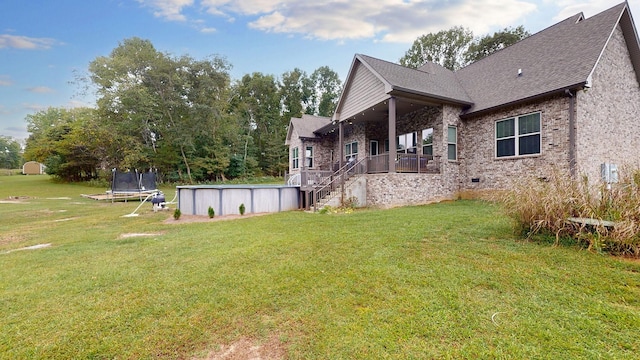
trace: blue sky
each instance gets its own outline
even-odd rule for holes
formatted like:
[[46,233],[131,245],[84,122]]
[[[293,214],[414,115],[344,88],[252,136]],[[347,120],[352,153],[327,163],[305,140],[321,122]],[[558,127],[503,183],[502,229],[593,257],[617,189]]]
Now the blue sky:
[[[524,25],[531,33],[536,32],[581,11],[588,17],[617,4],[622,1],[592,0],[376,0],[97,0],[1,0],[0,5],[0,135],[23,139],[27,138],[25,115],[51,107],[94,106],[92,94],[82,94],[80,86],[73,83],[75,78],[86,74],[88,64],[98,56],[107,56],[122,40],[135,36],[150,40],[158,50],[176,55],[188,54],[197,59],[216,54],[224,57],[232,64],[231,77],[237,80],[247,73],[257,72],[278,76],[297,67],[309,73],[321,66],[330,66],[344,81],[354,54],[360,53],[396,62],[419,35],[446,29],[456,25],[468,27],[478,36],[510,26]],[[632,15],[640,10],[640,0],[629,0]]]

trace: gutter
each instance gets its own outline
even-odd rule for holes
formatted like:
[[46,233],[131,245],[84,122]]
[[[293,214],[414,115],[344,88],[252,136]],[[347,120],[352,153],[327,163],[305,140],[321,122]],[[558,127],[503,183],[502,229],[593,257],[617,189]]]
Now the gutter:
[[460,115],[461,119],[466,119],[487,114],[488,113],[494,112],[500,109],[538,100],[551,96],[564,94],[567,91],[573,91],[580,90],[586,87],[588,87],[588,83],[585,81],[579,83],[543,93],[528,97],[519,99],[513,101],[488,108],[476,111],[465,113]]

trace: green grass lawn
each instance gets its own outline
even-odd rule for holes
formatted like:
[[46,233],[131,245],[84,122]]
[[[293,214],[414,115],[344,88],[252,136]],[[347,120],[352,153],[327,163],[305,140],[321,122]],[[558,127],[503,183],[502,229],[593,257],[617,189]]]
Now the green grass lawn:
[[[0,201],[22,196],[20,203],[0,203],[0,359],[105,358],[132,359],[157,358],[205,358],[208,352],[244,338],[258,344],[276,340],[287,358],[312,359],[509,358],[585,358],[636,359],[640,350],[640,264],[572,248],[524,241],[513,235],[510,221],[502,215],[500,207],[480,201],[461,201],[387,210],[362,210],[349,214],[317,214],[290,212],[230,221],[166,224],[171,212],[153,213],[150,205],[142,208],[138,217],[122,218],[140,203],[103,203],[79,197],[83,193],[99,193],[106,189],[51,183],[46,176],[0,176]],[[51,243],[48,249],[13,251],[26,246]],[[131,233],[154,233],[144,237],[121,237]],[[174,189],[166,189],[168,199],[173,197]]]

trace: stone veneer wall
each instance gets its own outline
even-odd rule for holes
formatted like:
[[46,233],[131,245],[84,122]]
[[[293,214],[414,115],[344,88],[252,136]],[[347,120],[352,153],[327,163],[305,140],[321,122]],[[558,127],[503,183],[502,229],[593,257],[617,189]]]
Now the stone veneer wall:
[[397,130],[397,135],[429,128],[434,128],[433,150],[435,156],[440,156],[440,174],[417,174],[413,173],[377,174],[366,175],[367,182],[366,191],[367,198],[366,202],[368,206],[387,207],[423,204],[436,201],[454,198],[459,191],[459,161],[447,161],[447,133],[449,125],[459,126],[459,116],[461,109],[454,106],[444,105],[440,107],[426,107],[406,115],[398,119]]
[[[289,173],[294,174],[299,173],[303,167],[305,163],[304,157],[305,155],[306,146],[313,146],[314,150],[314,160],[312,169],[330,170],[330,166],[332,157],[332,152],[335,142],[337,142],[337,135],[330,134],[324,136],[320,139],[314,140],[309,139],[301,140],[295,128],[292,131],[289,147]],[[299,168],[292,170],[293,156],[292,148],[299,147]]]
[[[462,164],[461,189],[470,190],[506,189],[516,181],[528,177],[535,177],[540,178],[549,177],[553,171],[560,171],[569,174],[569,133],[568,129],[569,119],[569,99],[564,96],[556,96],[541,101],[503,109],[498,112],[464,120],[459,131],[463,136],[462,143],[460,147],[460,160]],[[506,158],[495,158],[495,122],[503,119],[541,111],[541,154]],[[471,182],[475,177],[480,182]]]
[[[365,123],[356,123],[350,124],[344,121],[343,130],[344,145],[356,141],[358,144],[358,160],[363,159],[363,157],[368,155],[368,144],[365,138]],[[334,157],[334,161],[339,161],[340,153],[340,149],[338,128],[335,132],[335,141],[333,145]],[[346,155],[344,152],[343,154],[345,157]],[[345,160],[343,157],[343,164]]]
[[330,170],[330,165],[332,161],[332,153],[334,144],[337,140],[337,136],[333,136],[333,134],[324,136],[320,139],[314,140],[305,140],[304,143],[305,147],[308,146],[314,146],[314,160],[312,169]]
[[[288,159],[289,159],[288,164],[289,174],[295,174],[299,173],[302,165],[302,153],[301,151],[302,147],[302,143],[299,137],[298,133],[294,127],[292,130],[289,144]],[[293,150],[297,146],[299,149],[299,166],[296,170],[292,168],[293,162]]]
[[367,180],[366,189],[366,202],[367,206],[380,207],[384,208],[398,206],[423,204],[439,200],[452,199],[455,195],[450,188],[450,184],[446,183],[442,174],[427,174],[401,173],[389,174],[385,173],[383,174],[371,174],[365,175]]
[[577,110],[577,154],[578,174],[587,175],[592,182],[600,180],[600,164],[607,162],[617,164],[619,169],[623,171],[625,166],[638,168],[640,164],[640,129],[638,121],[640,117],[640,88],[623,35],[622,29],[618,26],[608,44],[592,76],[592,88],[578,93]]

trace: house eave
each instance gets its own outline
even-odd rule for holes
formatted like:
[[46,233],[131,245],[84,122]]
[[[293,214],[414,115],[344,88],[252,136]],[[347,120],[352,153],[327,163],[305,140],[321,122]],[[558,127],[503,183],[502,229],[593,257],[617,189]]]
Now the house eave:
[[388,92],[389,95],[410,98],[414,98],[418,100],[425,100],[431,102],[440,102],[450,104],[466,106],[472,106],[474,102],[463,100],[421,92],[411,89],[394,86],[390,92]]
[[551,96],[563,94],[568,90],[582,90],[589,87],[588,85],[588,81],[585,81],[569,86],[564,87],[532,96],[519,99],[509,102],[476,111],[469,112],[461,114],[459,118],[465,119],[472,118],[477,116],[481,116],[508,107],[515,106],[526,103],[532,102],[546,98]]

